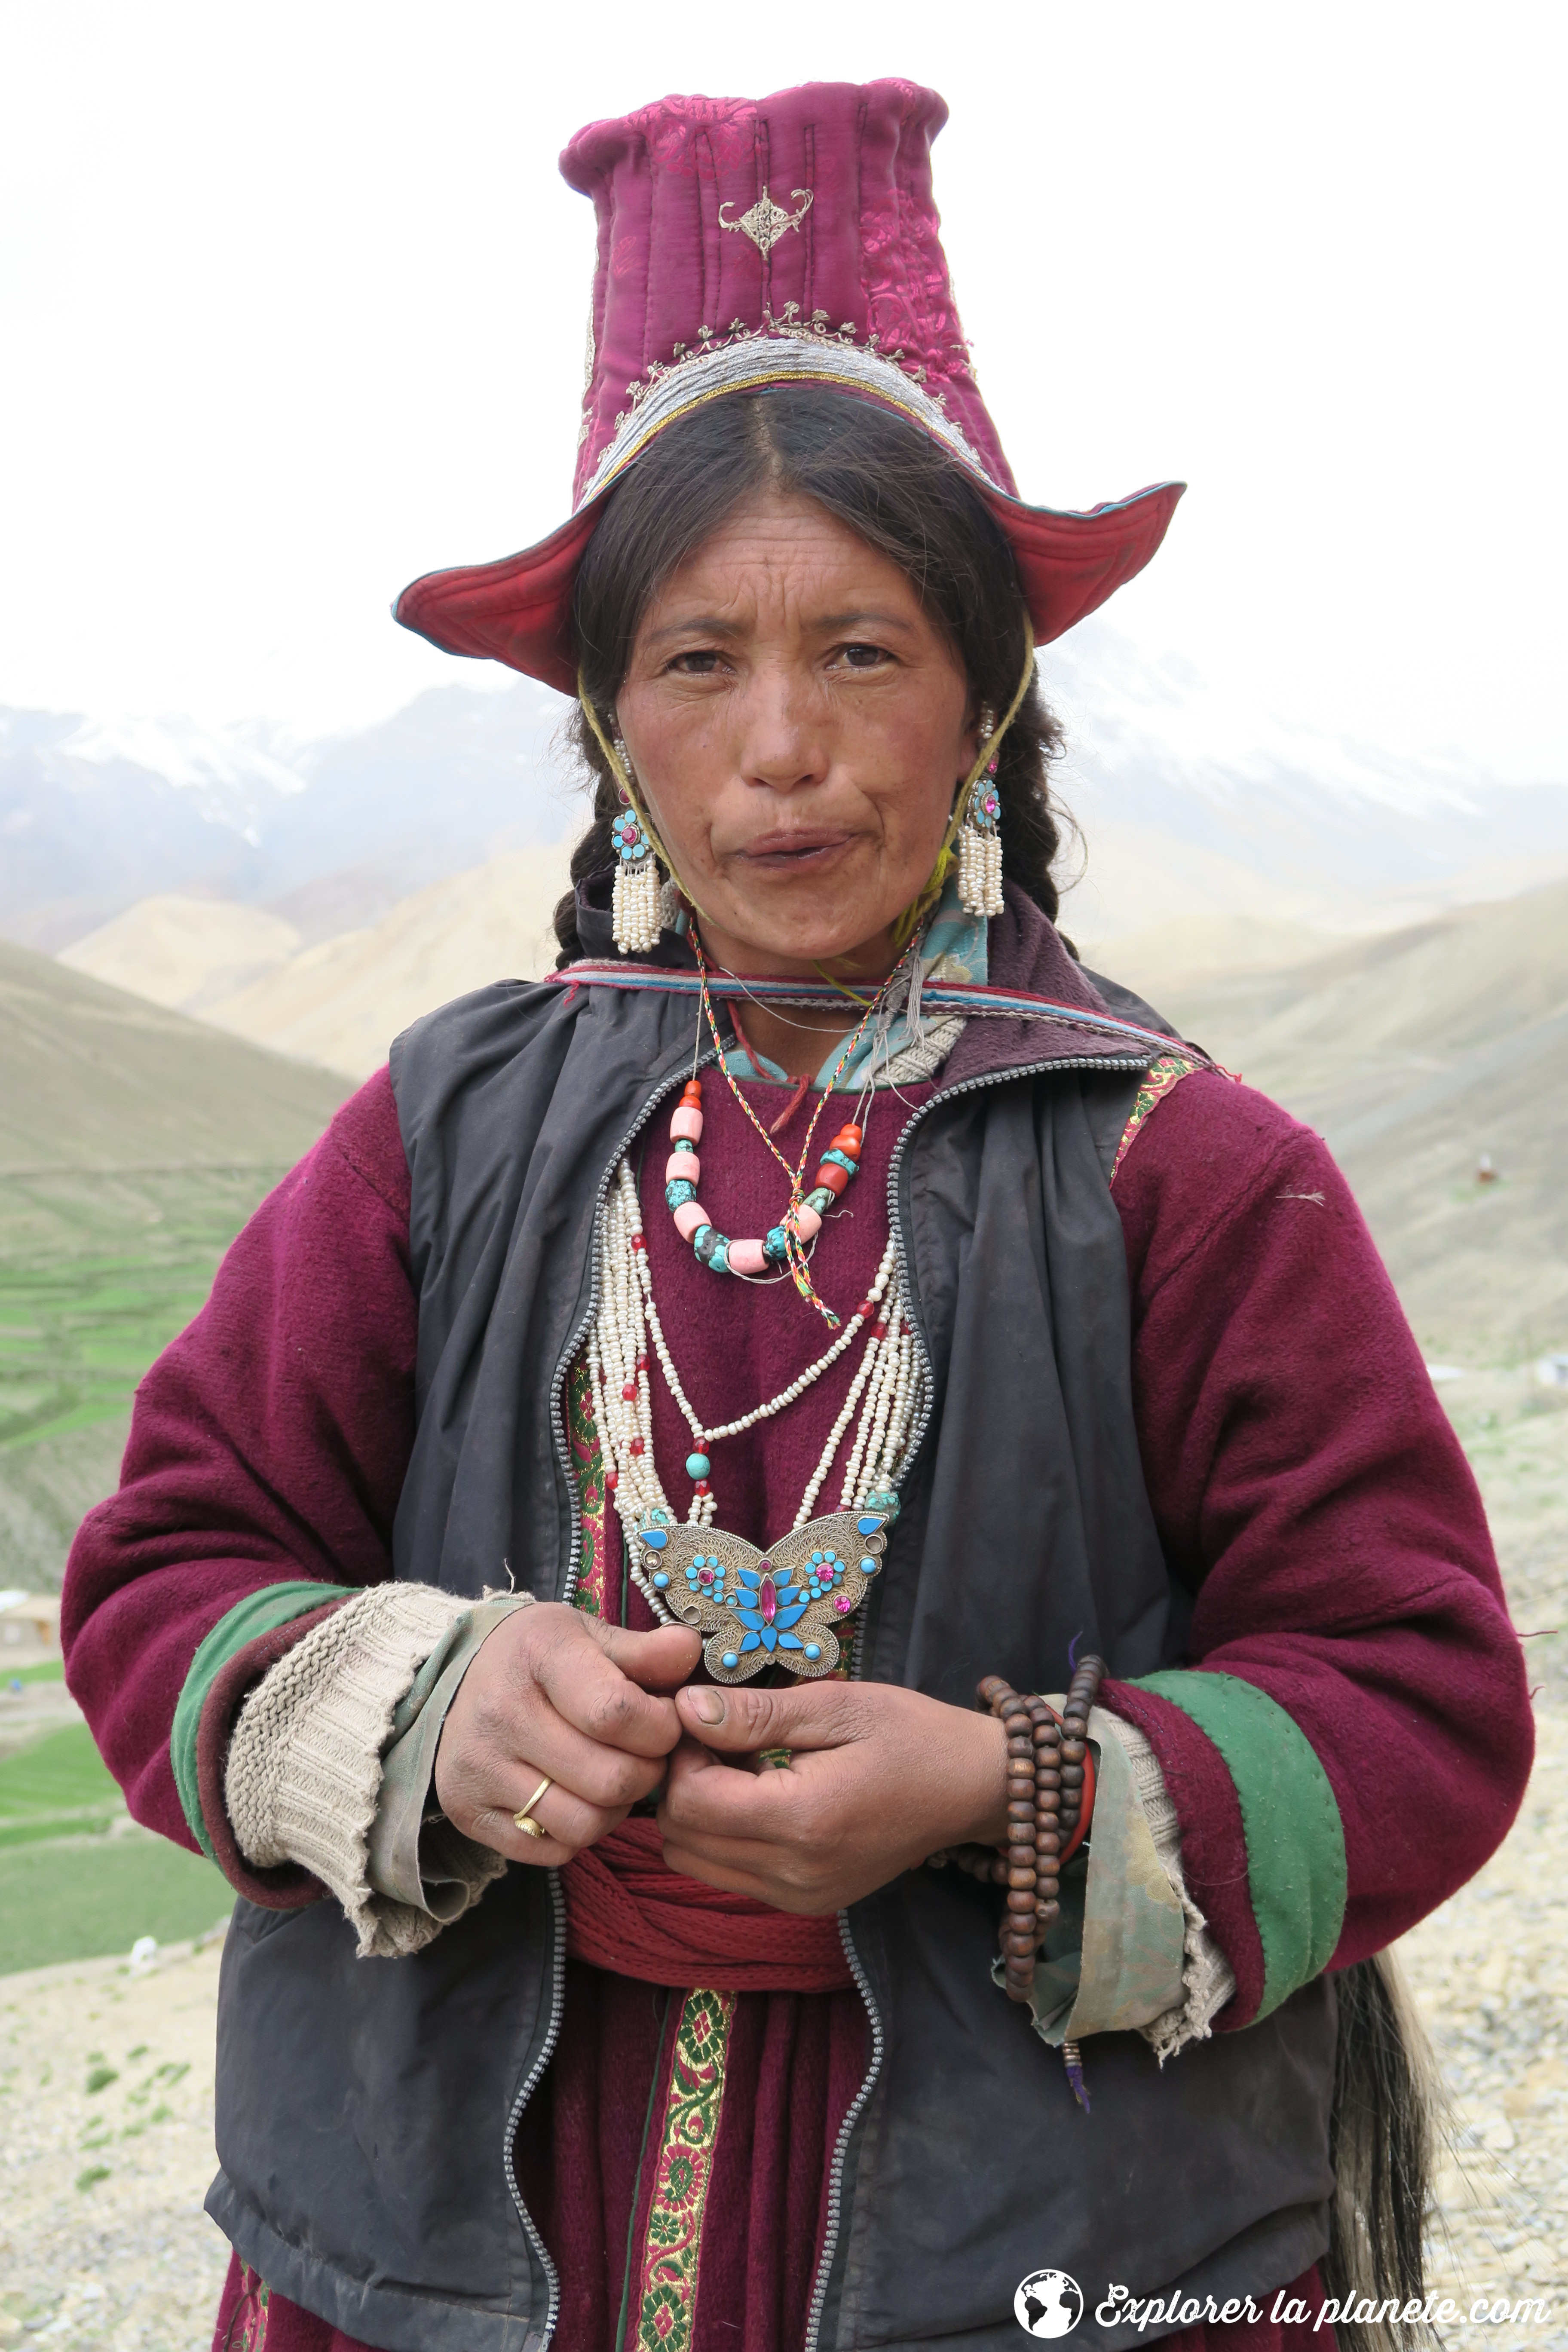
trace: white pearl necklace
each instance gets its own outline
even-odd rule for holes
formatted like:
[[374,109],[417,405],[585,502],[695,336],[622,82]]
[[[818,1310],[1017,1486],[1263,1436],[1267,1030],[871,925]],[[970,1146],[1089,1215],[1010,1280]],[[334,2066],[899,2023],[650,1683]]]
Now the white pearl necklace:
[[[854,1508],[873,1495],[891,1495],[902,1468],[920,1387],[912,1328],[898,1293],[887,1297],[897,1261],[891,1236],[865,1303],[848,1318],[824,1355],[773,1398],[727,1423],[707,1428],[690,1405],[658,1319],[636,1183],[626,1158],[615,1171],[602,1218],[598,1248],[598,1307],[587,1337],[595,1414],[614,1468],[613,1499],[629,1539],[650,1523],[675,1523],[654,1462],[648,1340],[700,1451],[776,1416],[815,1383],[866,1332],[865,1351],[792,1524],[796,1530],[807,1524],[847,1431],[856,1423],[838,1508]],[[688,1511],[688,1525],[712,1527],[719,1504],[710,1478],[701,1477]],[[632,1574],[658,1613],[668,1618],[668,1611],[635,1564]]]

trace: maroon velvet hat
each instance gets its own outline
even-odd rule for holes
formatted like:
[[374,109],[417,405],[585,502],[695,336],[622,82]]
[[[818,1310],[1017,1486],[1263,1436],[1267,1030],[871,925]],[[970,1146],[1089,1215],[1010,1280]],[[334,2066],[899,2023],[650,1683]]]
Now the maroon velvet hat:
[[395,617],[448,652],[500,660],[570,694],[577,683],[570,617],[574,572],[609,490],[662,429],[693,407],[734,391],[817,383],[894,410],[930,433],[970,476],[1010,541],[1037,641],[1059,636],[1144,566],[1159,545],[1184,486],[1169,483],[1081,513],[1024,505],[974,380],[949,278],[931,190],[930,144],[948,116],[936,93],[891,79],[867,85],[813,83],[757,101],[673,97],[578,133],[560,159],[563,177],[595,202],[598,236],[573,518],[547,540],[511,558],[426,575],[402,593]]

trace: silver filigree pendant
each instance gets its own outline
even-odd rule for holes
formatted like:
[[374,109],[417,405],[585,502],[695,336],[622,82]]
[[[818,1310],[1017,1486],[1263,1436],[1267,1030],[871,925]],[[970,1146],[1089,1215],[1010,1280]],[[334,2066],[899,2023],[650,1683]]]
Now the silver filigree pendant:
[[658,1612],[704,1633],[704,1661],[714,1682],[739,1685],[775,1664],[801,1679],[831,1675],[840,1661],[840,1640],[880,1567],[891,1511],[868,1508],[836,1512],[791,1531],[763,1551],[726,1529],[647,1521],[633,1535],[634,1573]]

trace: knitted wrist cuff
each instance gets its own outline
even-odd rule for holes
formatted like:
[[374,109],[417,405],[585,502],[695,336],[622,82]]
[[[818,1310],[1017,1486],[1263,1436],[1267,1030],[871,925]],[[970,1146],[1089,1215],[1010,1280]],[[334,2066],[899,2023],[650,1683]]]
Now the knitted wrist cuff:
[[1180,1822],[1155,1752],[1142,1732],[1123,1718],[1105,1711],[1103,1716],[1128,1759],[1135,1790],[1161,1864],[1182,1905],[1184,1919],[1183,1982],[1185,1995],[1182,2002],[1139,2030],[1150,2042],[1162,2063],[1191,2042],[1210,2037],[1213,2020],[1236,1993],[1236,1980],[1222,1950],[1207,1930],[1205,1919],[1188,1894],[1182,1867]]
[[241,1853],[258,1868],[295,1863],[309,1870],[336,1895],[358,1934],[360,1956],[416,1949],[437,1931],[439,1923],[421,1913],[405,1921],[372,1889],[366,1873],[366,1844],[380,1790],[383,1752],[392,1730],[395,1709],[450,1626],[473,1605],[464,1597],[425,1586],[388,1582],[363,1591],[327,1619],[272,1667],[247,1699],[236,1726],[225,1775],[226,1807]]

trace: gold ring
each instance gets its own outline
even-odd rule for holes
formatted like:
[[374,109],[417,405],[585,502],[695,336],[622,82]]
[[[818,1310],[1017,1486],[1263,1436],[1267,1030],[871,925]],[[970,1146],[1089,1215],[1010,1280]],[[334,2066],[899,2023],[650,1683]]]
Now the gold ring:
[[541,1781],[526,1803],[513,1817],[515,1825],[520,1832],[534,1839],[541,1839],[548,1835],[542,1824],[531,1818],[534,1808],[552,1784],[552,1777],[547,1775]]

